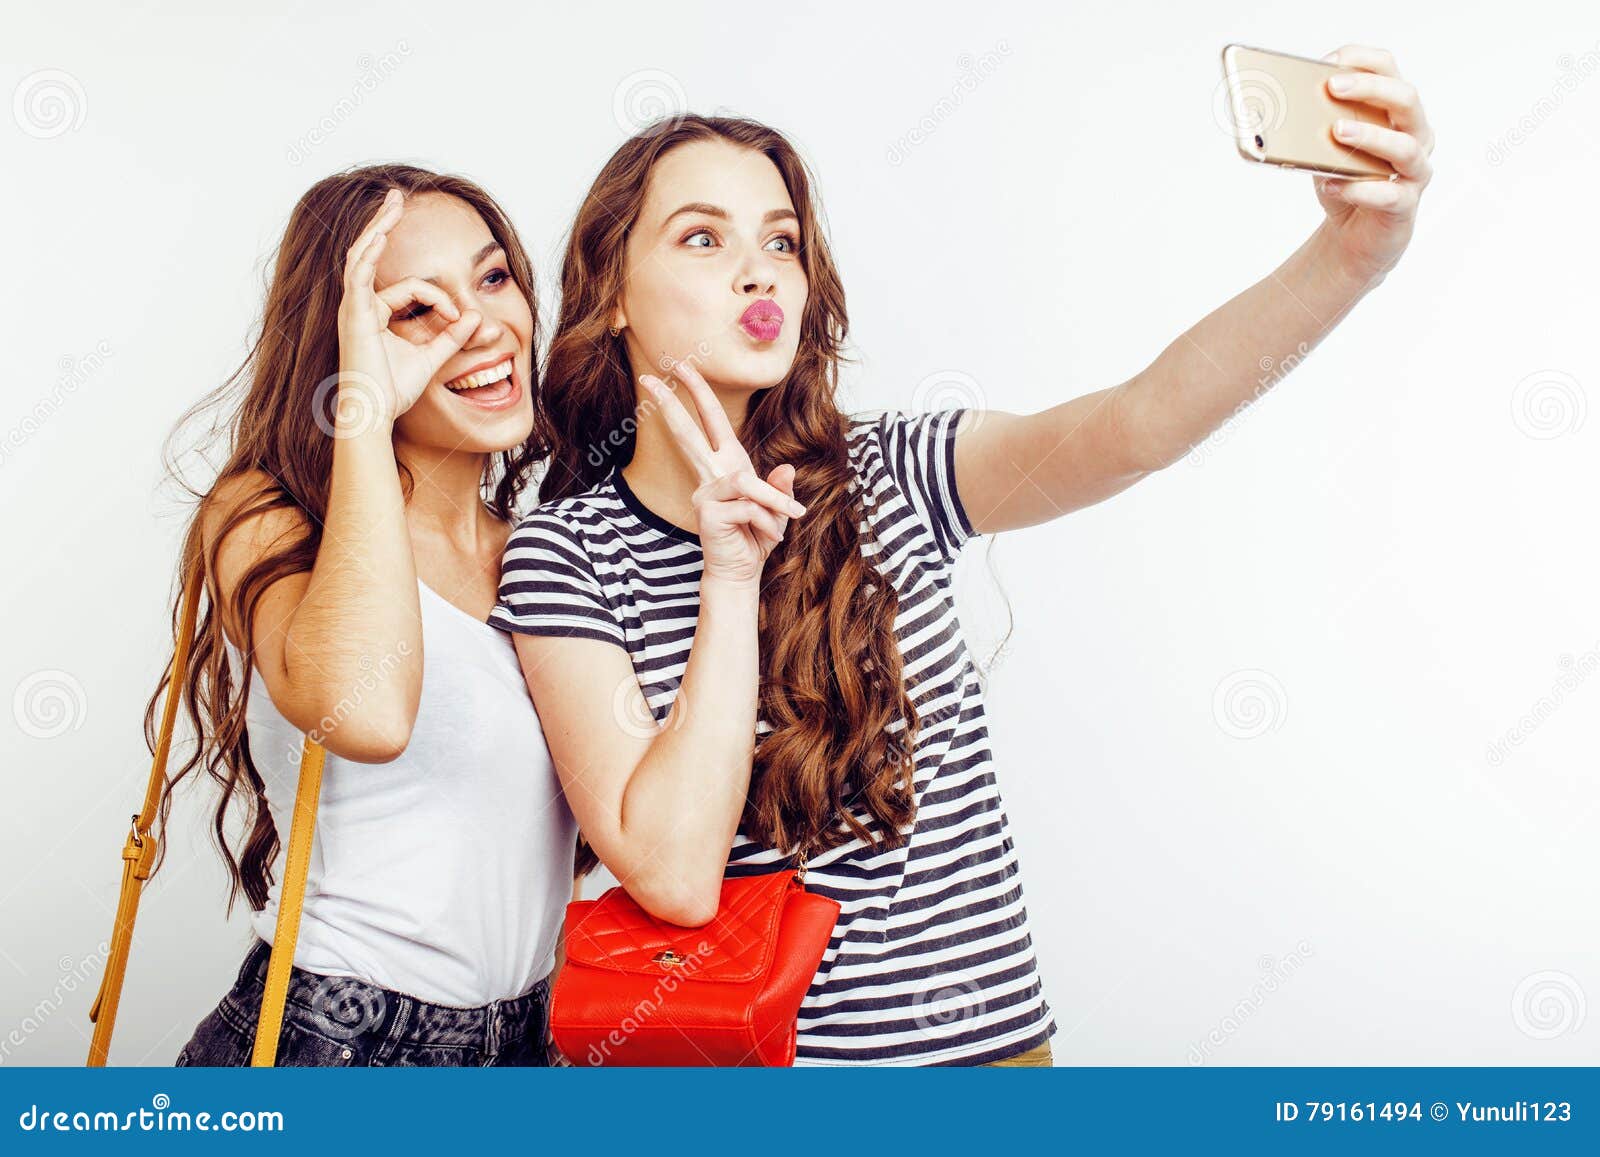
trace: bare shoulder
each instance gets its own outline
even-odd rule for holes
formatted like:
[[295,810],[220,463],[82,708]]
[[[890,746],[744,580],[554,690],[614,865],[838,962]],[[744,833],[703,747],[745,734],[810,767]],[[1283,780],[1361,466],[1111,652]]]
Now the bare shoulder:
[[[203,547],[208,560],[216,549],[216,587],[221,597],[225,629],[237,645],[240,640],[239,625],[232,615],[232,596],[237,585],[259,560],[302,542],[311,533],[312,516],[287,496],[282,486],[266,471],[252,470],[218,481],[202,502],[200,513]],[[306,572],[281,579],[270,588],[276,602],[289,593],[296,602],[310,576]]]

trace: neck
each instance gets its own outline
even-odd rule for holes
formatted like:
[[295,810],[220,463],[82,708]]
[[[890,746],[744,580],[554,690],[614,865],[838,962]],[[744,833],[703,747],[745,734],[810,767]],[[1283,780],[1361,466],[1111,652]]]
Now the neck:
[[[678,446],[657,405],[651,404],[642,387],[635,386],[635,410],[636,434],[633,456],[622,472],[629,487],[648,508],[672,524],[698,533],[691,495],[700,484],[700,479]],[[708,383],[736,433],[742,433],[751,395],[749,391],[724,390],[714,383]],[[673,390],[703,435],[704,425],[687,387],[678,384]]]
[[482,502],[480,485],[489,457],[484,453],[453,451],[396,441],[396,458],[411,472],[414,487],[404,513],[414,540],[420,537],[455,552],[475,556],[498,551],[491,532],[495,519]]

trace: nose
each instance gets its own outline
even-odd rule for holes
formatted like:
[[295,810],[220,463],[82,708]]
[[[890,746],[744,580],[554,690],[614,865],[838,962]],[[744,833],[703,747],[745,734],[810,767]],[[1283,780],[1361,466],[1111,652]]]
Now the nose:
[[775,296],[776,290],[777,264],[764,249],[757,249],[742,262],[736,275],[735,290],[742,296],[765,297]]
[[474,310],[481,316],[477,327],[464,344],[463,348],[492,344],[500,338],[505,331],[505,326],[495,315],[475,294],[466,293],[456,303],[458,308],[464,313],[469,310]]

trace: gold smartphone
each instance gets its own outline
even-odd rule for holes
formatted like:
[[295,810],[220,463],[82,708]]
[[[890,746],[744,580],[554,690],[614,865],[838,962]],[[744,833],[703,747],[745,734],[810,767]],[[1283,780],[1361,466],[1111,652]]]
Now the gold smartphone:
[[1328,92],[1325,81],[1342,67],[1318,60],[1229,43],[1221,53],[1228,114],[1239,153],[1248,160],[1285,168],[1356,179],[1389,178],[1396,173],[1387,161],[1343,144],[1333,134],[1334,121],[1341,117],[1389,127],[1387,112],[1360,102],[1336,99]]

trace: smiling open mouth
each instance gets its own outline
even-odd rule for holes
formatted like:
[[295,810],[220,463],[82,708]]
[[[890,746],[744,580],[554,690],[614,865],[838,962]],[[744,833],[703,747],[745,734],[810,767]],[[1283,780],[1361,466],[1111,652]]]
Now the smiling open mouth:
[[513,402],[520,397],[520,389],[513,372],[513,359],[508,356],[500,362],[469,372],[445,383],[446,388],[459,398],[477,405],[495,407]]

